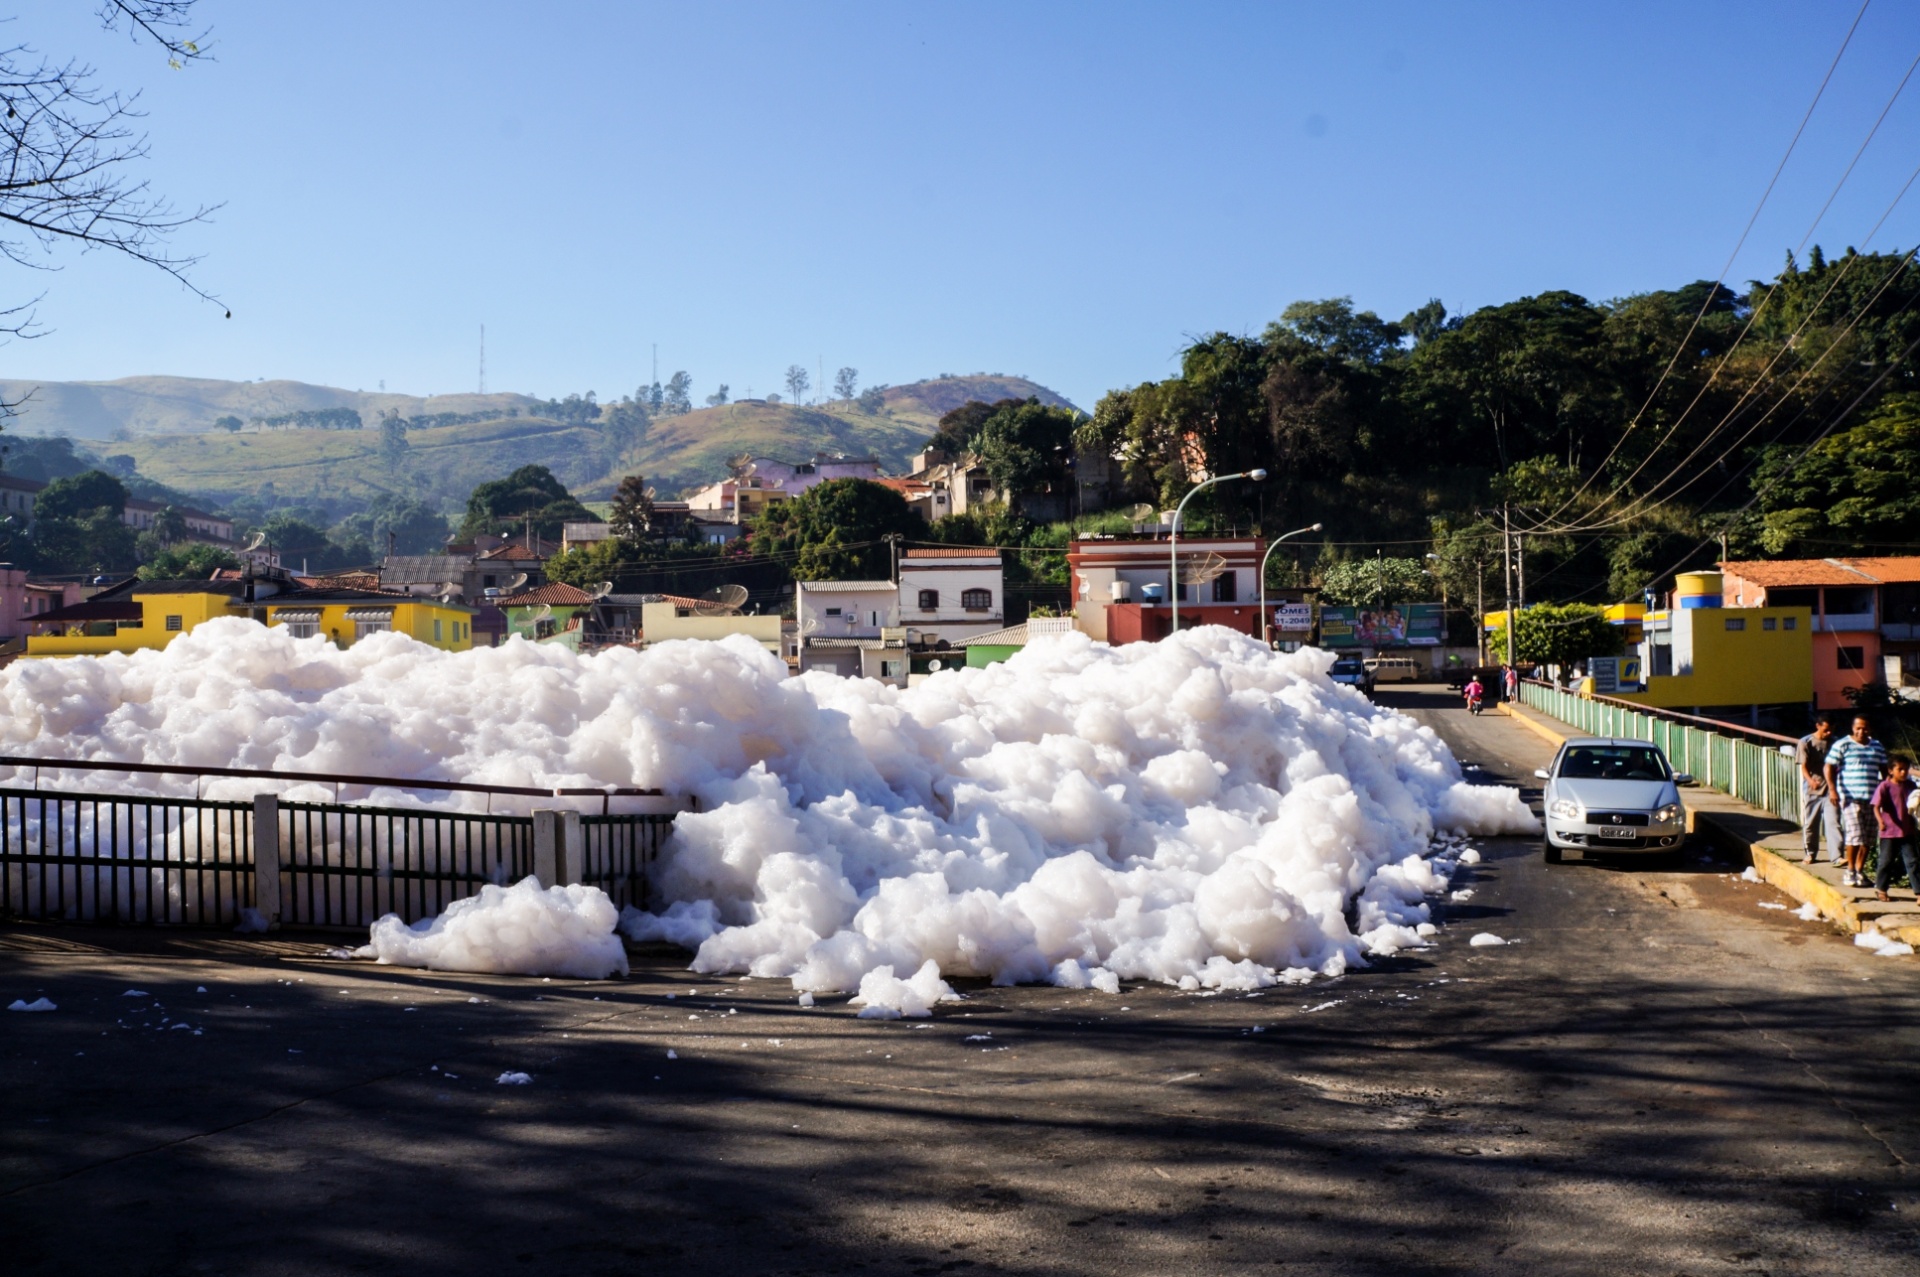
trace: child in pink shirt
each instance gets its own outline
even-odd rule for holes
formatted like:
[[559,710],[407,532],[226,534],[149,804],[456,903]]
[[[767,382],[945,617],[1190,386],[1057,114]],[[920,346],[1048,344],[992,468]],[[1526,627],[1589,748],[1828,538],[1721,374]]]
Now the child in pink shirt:
[[1889,763],[1889,775],[1874,791],[1871,807],[1877,818],[1879,838],[1878,866],[1875,875],[1876,897],[1882,901],[1890,900],[1888,889],[1893,879],[1896,860],[1903,862],[1910,886],[1920,893],[1920,865],[1916,865],[1916,847],[1920,842],[1911,799],[1916,786],[1910,777],[1911,764],[1905,757],[1896,757]]

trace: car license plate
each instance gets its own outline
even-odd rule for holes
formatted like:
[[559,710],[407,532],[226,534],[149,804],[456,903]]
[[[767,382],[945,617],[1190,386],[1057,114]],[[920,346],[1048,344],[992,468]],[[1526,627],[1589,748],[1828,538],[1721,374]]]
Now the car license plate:
[[1628,827],[1601,827],[1598,832],[1601,838],[1625,840],[1637,838],[1638,834],[1635,829]]

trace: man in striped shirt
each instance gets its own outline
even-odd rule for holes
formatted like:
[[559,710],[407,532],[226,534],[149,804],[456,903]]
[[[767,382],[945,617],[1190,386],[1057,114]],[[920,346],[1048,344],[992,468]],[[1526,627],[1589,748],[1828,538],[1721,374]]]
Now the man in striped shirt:
[[1887,772],[1889,757],[1883,745],[1872,736],[1868,719],[1863,715],[1854,717],[1849,737],[1835,744],[1826,755],[1825,772],[1829,788],[1835,796],[1840,810],[1842,840],[1845,850],[1842,886],[1865,887],[1866,838],[1870,822],[1869,808],[1875,791]]

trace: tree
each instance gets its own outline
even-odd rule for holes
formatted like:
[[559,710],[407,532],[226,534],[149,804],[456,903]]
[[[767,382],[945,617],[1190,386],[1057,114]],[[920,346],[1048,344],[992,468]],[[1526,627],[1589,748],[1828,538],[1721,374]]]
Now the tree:
[[956,457],[975,452],[982,429],[988,420],[1003,410],[1020,406],[1024,401],[1014,398],[1006,398],[990,403],[972,399],[944,414],[939,420],[936,432],[927,442],[926,447]]
[[215,428],[221,429],[230,432],[238,432],[244,424],[240,417],[232,415],[224,415],[215,419],[214,424]]
[[690,375],[684,371],[677,371],[670,377],[663,394],[661,412],[666,415],[682,415],[692,411],[690,395],[692,385]]
[[851,579],[889,579],[892,571],[892,549],[885,539],[890,534],[907,539],[925,539],[926,525],[895,489],[862,479],[840,479],[818,484],[793,500],[772,505],[755,520],[750,539],[755,555],[793,556],[792,576],[798,580]]
[[74,517],[36,517],[33,539],[33,556],[36,566],[42,571],[67,574],[128,571],[137,563],[136,533],[125,523],[120,509],[99,506]]
[[168,504],[157,513],[149,530],[163,546],[170,546],[187,538],[191,533],[184,517],[178,509]]
[[125,485],[118,479],[99,470],[90,470],[76,476],[55,479],[40,493],[34,512],[37,520],[79,519],[103,509],[119,519],[130,497]]
[[870,415],[879,414],[885,407],[885,392],[887,385],[872,386],[860,393],[857,403],[860,410]]
[[389,411],[383,415],[381,422],[381,436],[379,449],[382,462],[389,472],[397,471],[405,460],[409,449],[406,423],[397,412]]
[[519,532],[531,515],[536,536],[558,538],[566,521],[593,522],[595,516],[574,498],[545,465],[526,465],[505,478],[482,483],[473,490],[459,534],[464,540],[483,533]]
[[[1571,604],[1560,606],[1541,604],[1519,611],[1515,632],[1516,656],[1520,661],[1566,666],[1595,657],[1618,655],[1624,648],[1623,630],[1607,621],[1604,609],[1593,605]],[[1498,629],[1489,634],[1488,652],[1506,653],[1506,630]]]
[[[30,269],[51,269],[58,249],[108,250],[162,271],[204,300],[215,300],[188,277],[196,259],[174,253],[166,244],[173,232],[210,214],[209,207],[182,214],[133,172],[148,153],[144,137],[136,131],[139,93],[126,94],[97,85],[93,71],[78,59],[52,60],[33,53],[25,43],[0,50],[0,92],[8,107],[0,133],[0,215],[0,256]],[[176,70],[208,56],[197,38],[187,38],[194,0],[103,0],[97,11],[106,31],[127,30],[135,41],[159,44]],[[31,301],[0,310],[0,333],[25,334],[32,324]]]
[[443,549],[450,531],[446,517],[433,507],[413,497],[389,492],[377,494],[369,503],[366,510],[343,519],[329,531],[329,540],[344,551],[346,557],[363,561],[380,559],[390,552],[402,555],[419,555],[435,553]]
[[1761,539],[1767,552],[1827,555],[1911,544],[1920,538],[1920,393],[1891,395],[1856,427],[1834,433],[1808,449],[1778,445],[1768,448],[1751,481],[1764,521]]
[[615,494],[609,519],[610,530],[614,537],[626,542],[637,544],[648,540],[653,530],[654,514],[653,503],[642,475],[632,474],[622,479]]
[[843,401],[853,401],[857,394],[858,370],[849,366],[840,368],[836,373],[833,390],[836,399]]
[[240,567],[239,559],[227,549],[203,543],[196,543],[172,549],[163,550],[138,568],[137,575],[145,580],[202,580],[210,578],[216,569]]
[[803,402],[803,398],[811,385],[810,375],[802,365],[793,364],[785,372],[785,382],[790,396],[796,404]]
[[997,490],[1008,493],[1017,507],[1021,496],[1044,491],[1067,480],[1078,416],[1070,410],[1048,407],[1033,397],[1023,402],[1004,403],[981,423],[973,445]]
[[324,527],[299,512],[279,511],[270,516],[259,530],[265,535],[265,544],[279,553],[285,563],[305,562],[310,569],[321,570],[332,565],[334,548]]
[[1324,574],[1320,595],[1325,602],[1371,608],[1381,608],[1394,604],[1428,599],[1438,591],[1420,559],[1377,557],[1340,562]]
[[730,388],[727,383],[720,383],[716,391],[705,398],[706,406],[713,407],[723,406],[728,403]]

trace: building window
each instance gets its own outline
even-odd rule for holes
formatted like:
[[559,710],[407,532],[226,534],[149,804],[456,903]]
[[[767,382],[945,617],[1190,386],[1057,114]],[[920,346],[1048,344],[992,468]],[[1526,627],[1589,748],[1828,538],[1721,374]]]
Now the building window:
[[1874,609],[1874,592],[1872,587],[1830,587],[1825,590],[1825,612],[1830,615],[1863,615],[1872,613]]
[[1725,631],[1734,632],[1744,631],[1745,627],[1745,618],[1735,617],[1724,617]]
[[902,677],[902,662],[898,660],[881,660],[881,679],[897,679]]
[[1776,618],[1770,617],[1762,618],[1762,627],[1763,631],[1775,631],[1777,627],[1776,624]]
[[372,634],[392,632],[391,617],[384,617],[379,619],[355,620],[355,640],[359,641]]
[[1782,618],[1782,624],[1781,628],[1786,631],[1793,631],[1797,629],[1797,617],[1789,617]]
[[433,622],[433,636],[434,642],[438,643],[443,641],[442,630],[442,620],[436,618]]
[[1216,602],[1235,602],[1237,598],[1237,586],[1236,573],[1230,570],[1223,572],[1213,580],[1212,599]]
[[991,606],[991,594],[990,590],[977,588],[964,590],[961,596],[963,609],[967,611],[988,611]]
[[869,623],[870,627],[879,627],[880,623],[880,614],[876,611],[870,611],[869,618]]
[[283,623],[283,627],[293,638],[302,639],[315,637],[319,632],[319,623],[315,621],[291,621]]
[[1865,668],[1863,646],[1838,646],[1836,650],[1837,669],[1842,670],[1861,670]]
[[483,588],[492,588],[498,585],[497,575],[484,575],[482,580]]
[[179,615],[166,615],[164,627],[167,632],[180,632],[183,628],[183,617]]
[[825,610],[825,615],[831,618],[840,617],[842,614],[842,608],[838,607],[830,607]]
[[938,590],[923,589],[918,591],[918,607],[924,611],[937,611],[939,607],[939,594]]

